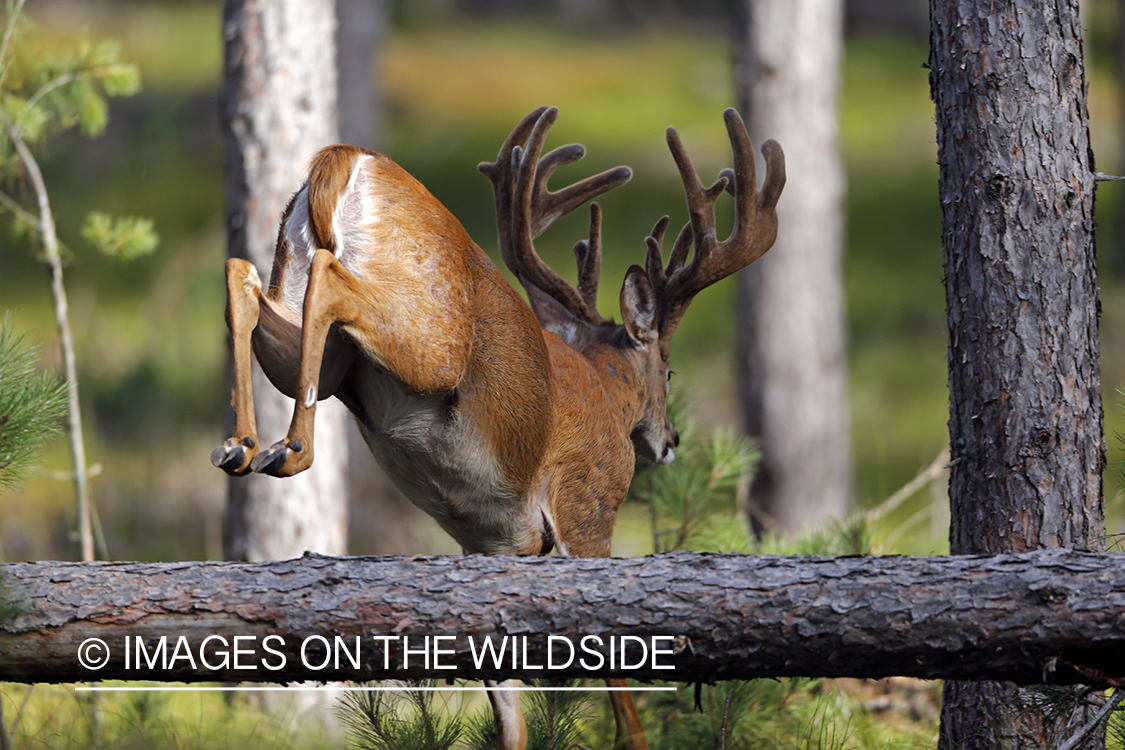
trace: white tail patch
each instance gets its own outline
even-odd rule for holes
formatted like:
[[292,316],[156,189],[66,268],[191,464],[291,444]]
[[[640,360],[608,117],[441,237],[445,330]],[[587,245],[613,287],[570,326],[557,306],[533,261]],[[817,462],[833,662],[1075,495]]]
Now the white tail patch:
[[307,392],[304,404],[305,408],[311,408],[317,402],[317,389],[315,385],[310,385]]
[[317,249],[314,242],[309,218],[308,199],[309,184],[307,180],[294,199],[292,210],[286,223],[284,235],[293,250],[294,254],[304,258],[310,263]]
[[333,209],[332,230],[336,246],[336,256],[347,266],[344,256],[347,252],[355,250],[358,243],[369,241],[367,230],[377,219],[374,202],[369,184],[369,175],[367,167],[374,157],[366,154],[360,154],[354,163],[347,186],[337,200]]
[[261,280],[256,268],[252,264],[243,279],[243,288],[248,293],[252,293],[261,289]]

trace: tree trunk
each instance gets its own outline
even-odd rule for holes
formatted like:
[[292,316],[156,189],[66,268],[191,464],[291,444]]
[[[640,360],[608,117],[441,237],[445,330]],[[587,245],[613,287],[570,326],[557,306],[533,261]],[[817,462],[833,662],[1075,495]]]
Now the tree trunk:
[[[307,163],[318,149],[337,141],[335,50],[335,3],[331,0],[226,0],[224,7],[225,76],[222,94],[222,116],[226,148],[228,255],[252,260],[264,280],[270,276],[280,216],[290,196],[299,188]],[[317,459],[311,469],[293,478],[280,479],[259,475],[231,479],[225,532],[226,556],[238,560],[287,559],[308,550],[337,555],[346,552],[346,411],[334,400],[318,406],[316,424]],[[266,445],[285,436],[294,404],[273,387],[255,363],[254,386],[259,435]]]
[[337,35],[337,65],[338,75],[339,129],[341,142],[378,149],[383,133],[382,47],[388,21],[386,0],[336,0],[338,24]]
[[[1081,35],[1077,0],[1047,5],[1026,0],[982,1],[932,0],[931,87],[936,109],[949,333],[952,553],[993,553],[1051,547],[1101,550],[1104,536],[1102,486],[1104,451],[1097,332],[1096,270],[1093,237],[1094,171],[1089,143]],[[941,743],[942,748],[1042,748],[1083,720],[1082,713],[1055,721],[1029,706],[1029,698],[1010,684],[947,684]]]
[[[997,556],[816,558],[677,553],[629,559],[477,556],[338,558],[319,557],[267,563],[33,563],[0,565],[0,575],[18,614],[0,623],[0,680],[42,682],[136,679],[167,681],[269,681],[453,677],[625,676],[686,682],[785,676],[958,678],[1070,683],[1083,679],[1125,684],[1125,556],[1054,549]],[[625,639],[629,669],[612,669],[581,650],[585,636]],[[475,665],[472,648],[480,653],[488,638],[499,649],[505,635],[520,644],[515,663]],[[309,664],[323,664],[325,640],[333,646],[338,635],[352,653],[358,636],[362,657],[357,664],[306,666],[300,657],[303,643]],[[97,670],[84,669],[78,661],[107,655],[85,641],[100,637],[110,653],[108,664]],[[566,640],[586,662],[548,671],[548,657],[558,666],[566,659]],[[244,669],[220,661],[236,647],[245,650]],[[138,638],[153,666],[139,661]],[[165,637],[164,660],[158,663],[160,637]],[[404,670],[403,645],[413,650]]]
[[787,190],[778,205],[779,233],[772,251],[741,273],[739,359],[742,407],[747,431],[761,441],[763,457],[752,493],[756,524],[792,532],[816,521],[844,518],[850,503],[852,482],[841,277],[843,172],[837,144],[838,81],[842,50],[842,3],[838,0],[774,0],[746,2],[747,21],[739,83],[752,137],[757,141],[776,136],[786,148]]

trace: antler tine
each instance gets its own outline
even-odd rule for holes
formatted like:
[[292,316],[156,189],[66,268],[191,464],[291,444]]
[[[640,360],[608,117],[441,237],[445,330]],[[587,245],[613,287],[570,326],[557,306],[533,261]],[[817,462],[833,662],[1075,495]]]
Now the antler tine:
[[578,268],[578,289],[588,309],[597,313],[597,294],[601,269],[601,208],[596,202],[591,204],[591,213],[589,229],[589,239],[577,242],[574,247],[574,252]]
[[647,249],[645,270],[653,289],[657,294],[661,293],[666,282],[667,278],[664,268],[662,250],[663,238],[670,221],[670,217],[666,215],[659,220],[646,240]]
[[538,256],[532,243],[534,238],[562,215],[553,204],[545,183],[551,172],[566,163],[575,161],[585,153],[582,147],[557,149],[548,155],[546,172],[540,177],[542,149],[547,135],[558,115],[558,108],[551,107],[542,114],[532,129],[516,175],[516,203],[511,217],[514,240],[512,262],[507,263],[522,281],[526,280],[541,288],[579,318],[598,324],[604,322],[595,305],[591,306],[580,290],[569,283]]
[[593,198],[628,182],[632,176],[631,168],[621,166],[589,177],[552,193],[546,189],[546,181],[554,171],[564,165],[577,161],[585,155],[585,150],[580,144],[571,144],[554,150],[541,159],[538,167],[535,189],[537,212],[534,236],[537,236],[559,217],[566,215]]
[[689,221],[681,230],[674,244],[665,273],[668,277],[677,273],[683,266],[687,259],[688,254],[692,246],[694,235],[692,225]]
[[550,192],[546,186],[548,179],[558,168],[577,161],[585,156],[585,148],[579,144],[571,144],[557,148],[540,158],[545,139],[558,114],[557,108],[551,108],[534,127],[529,138],[524,160],[534,166],[534,185],[529,187],[535,209],[532,226],[532,237],[536,237],[557,219],[569,213],[591,199],[625,183],[632,177],[632,171],[627,167],[618,167],[587,178],[555,192]]
[[[719,195],[726,189],[728,182],[726,178],[722,177],[708,188],[704,188],[675,128],[670,126],[667,131],[667,141],[683,183],[689,210],[689,221],[695,240],[695,256],[690,268],[696,269],[705,264],[716,246],[716,236],[714,206]],[[693,275],[697,274],[698,270],[693,270]]]
[[541,106],[530,113],[521,120],[511,132],[502,146],[496,163],[482,162],[478,165],[478,170],[495,181],[493,177],[500,165],[510,164],[513,151],[526,142],[531,131],[542,116],[550,107]]
[[619,167],[588,178],[555,192],[547,190],[546,181],[560,166],[582,159],[586,149],[576,144],[560,147],[542,157],[542,151],[548,132],[558,116],[558,109],[543,107],[525,117],[509,135],[495,163],[482,163],[478,168],[492,180],[496,194],[501,256],[504,261],[524,285],[536,285],[578,317],[596,325],[605,322],[596,309],[597,276],[600,272],[600,210],[593,207],[589,239],[574,247],[578,258],[580,280],[577,289],[543,262],[534,249],[533,240],[555,221],[595,197],[628,181],[633,173],[626,167]]
[[512,268],[511,256],[513,243],[511,218],[513,211],[513,202],[515,198],[516,178],[522,158],[522,144],[526,142],[532,130],[549,108],[543,106],[536,109],[523,118],[510,133],[501,147],[496,162],[481,162],[478,166],[478,171],[488,177],[493,184],[496,203],[498,243],[502,257],[507,265]]
[[[761,148],[768,171],[761,191],[756,190],[756,174],[751,143],[742,119],[734,109],[727,109],[724,115],[733,155],[734,170],[723,170],[718,180],[708,188],[703,187],[675,129],[668,129],[668,144],[683,180],[691,220],[677,239],[666,272],[668,280],[660,300],[660,344],[666,357],[672,336],[693,297],[704,288],[740,270],[761,257],[773,244],[777,232],[776,204],[785,182],[784,154],[776,141],[766,141]],[[716,235],[714,207],[718,197],[726,189],[735,197],[735,226],[728,240],[719,243]],[[684,265],[688,251],[694,242],[695,253],[690,264]]]

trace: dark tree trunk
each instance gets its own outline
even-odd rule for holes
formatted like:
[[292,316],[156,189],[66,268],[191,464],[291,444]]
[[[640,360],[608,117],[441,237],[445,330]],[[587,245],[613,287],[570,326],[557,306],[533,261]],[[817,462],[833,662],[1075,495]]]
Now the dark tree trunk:
[[[1043,546],[1101,550],[1104,536],[1102,486],[1104,450],[1097,333],[1096,273],[1093,234],[1094,170],[1089,144],[1081,33],[1077,0],[1047,4],[1027,0],[931,0],[931,91],[936,107],[949,337],[951,472],[951,553],[961,554],[1032,550]],[[1043,747],[1068,729],[1027,706],[1027,697],[1010,684],[947,684],[943,705],[942,748]],[[1062,721],[1081,722],[1083,712]]]
[[842,271],[844,176],[838,148],[839,69],[843,50],[841,0],[747,0],[745,6],[739,88],[751,136],[757,141],[778,137],[786,148],[787,189],[777,208],[780,229],[772,251],[740,274],[738,343],[740,395],[746,430],[760,441],[763,457],[751,493],[750,515],[757,527],[789,532],[846,515],[851,499],[852,474],[844,335]]
[[[426,558],[306,558],[268,563],[37,563],[0,565],[0,575],[18,614],[0,622],[0,679],[25,682],[137,679],[164,681],[234,681],[357,680],[412,677],[464,678],[620,675],[677,682],[788,676],[958,678],[1070,683],[1084,679],[1125,684],[1125,556],[1054,549],[998,556],[815,558],[680,553],[628,559],[473,556]],[[635,637],[626,672],[588,659],[587,665],[547,671],[549,636],[556,636],[555,664],[567,658],[561,639],[580,648],[583,637]],[[505,635],[520,645],[517,665],[475,667],[469,638],[479,651],[489,636],[498,649]],[[310,664],[323,664],[323,638],[332,644],[339,635],[352,652],[360,638],[361,664],[307,668],[299,655],[304,642]],[[208,658],[213,666],[237,644],[249,669],[205,668],[199,656],[209,635]],[[83,669],[78,657],[104,657],[104,650],[79,650],[89,638],[102,638],[110,652],[108,664],[97,670]],[[426,636],[443,635],[438,663],[425,664]],[[666,653],[645,660],[635,646],[638,640],[651,649],[654,635],[668,638],[654,644]],[[376,640],[375,636],[403,637],[415,655],[403,670],[403,640]],[[146,667],[138,661],[137,638],[157,665]],[[165,636],[164,667],[157,658],[160,637]],[[123,661],[128,637],[132,669]]]
[[[292,194],[300,187],[306,165],[319,148],[337,142],[335,50],[335,3],[331,0],[227,0],[224,4],[225,71],[221,100],[226,157],[228,255],[253,261],[264,283],[271,271],[280,215]],[[310,470],[285,480],[259,475],[231,479],[225,530],[226,556],[239,560],[284,559],[308,550],[337,555],[346,552],[347,497],[345,478],[347,460],[346,411],[334,400],[318,407],[316,423],[317,460]],[[255,363],[254,383],[257,421],[261,440],[268,445],[285,436],[293,411],[293,402],[271,385]]]

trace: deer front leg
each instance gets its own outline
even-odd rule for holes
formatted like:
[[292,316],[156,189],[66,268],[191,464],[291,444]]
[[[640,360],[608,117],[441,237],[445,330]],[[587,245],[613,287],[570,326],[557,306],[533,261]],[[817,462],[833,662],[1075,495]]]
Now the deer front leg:
[[525,720],[520,709],[520,700],[519,693],[513,690],[506,690],[502,688],[518,686],[519,680],[496,681],[485,680],[486,686],[490,688],[487,694],[493,710],[496,729],[496,746],[498,750],[525,750],[527,742],[527,732]]
[[[601,508],[601,515],[595,512],[576,512],[583,504],[583,497],[576,488],[582,487],[588,492],[593,491],[593,497],[624,497],[632,471],[624,468],[610,476],[601,478],[606,484],[597,486],[577,473],[560,472],[553,497],[565,499],[554,506],[553,514],[560,553],[570,557],[610,557],[614,515],[605,505],[587,496],[585,505],[590,509]],[[628,680],[620,678],[605,678],[605,684],[614,689],[609,694],[615,725],[615,737],[612,750],[649,750],[645,731],[631,694],[628,690]],[[596,455],[617,454],[612,449],[600,445],[592,451]]]
[[247,260],[230,258],[226,265],[228,300],[226,318],[231,334],[233,355],[234,381],[232,392],[232,403],[235,418],[233,435],[211,453],[212,464],[233,476],[242,476],[250,471],[251,462],[259,453],[251,371],[251,339],[259,319],[259,302],[261,294],[261,283],[255,266]]
[[350,323],[362,318],[358,281],[328,250],[317,250],[311,265],[305,296],[301,332],[301,346],[293,417],[286,437],[255,457],[249,466],[253,471],[280,477],[291,476],[306,469],[312,464],[314,456],[313,434],[317,401],[333,395],[353,361],[355,350],[340,337],[334,337],[326,354],[330,331],[333,325]]

